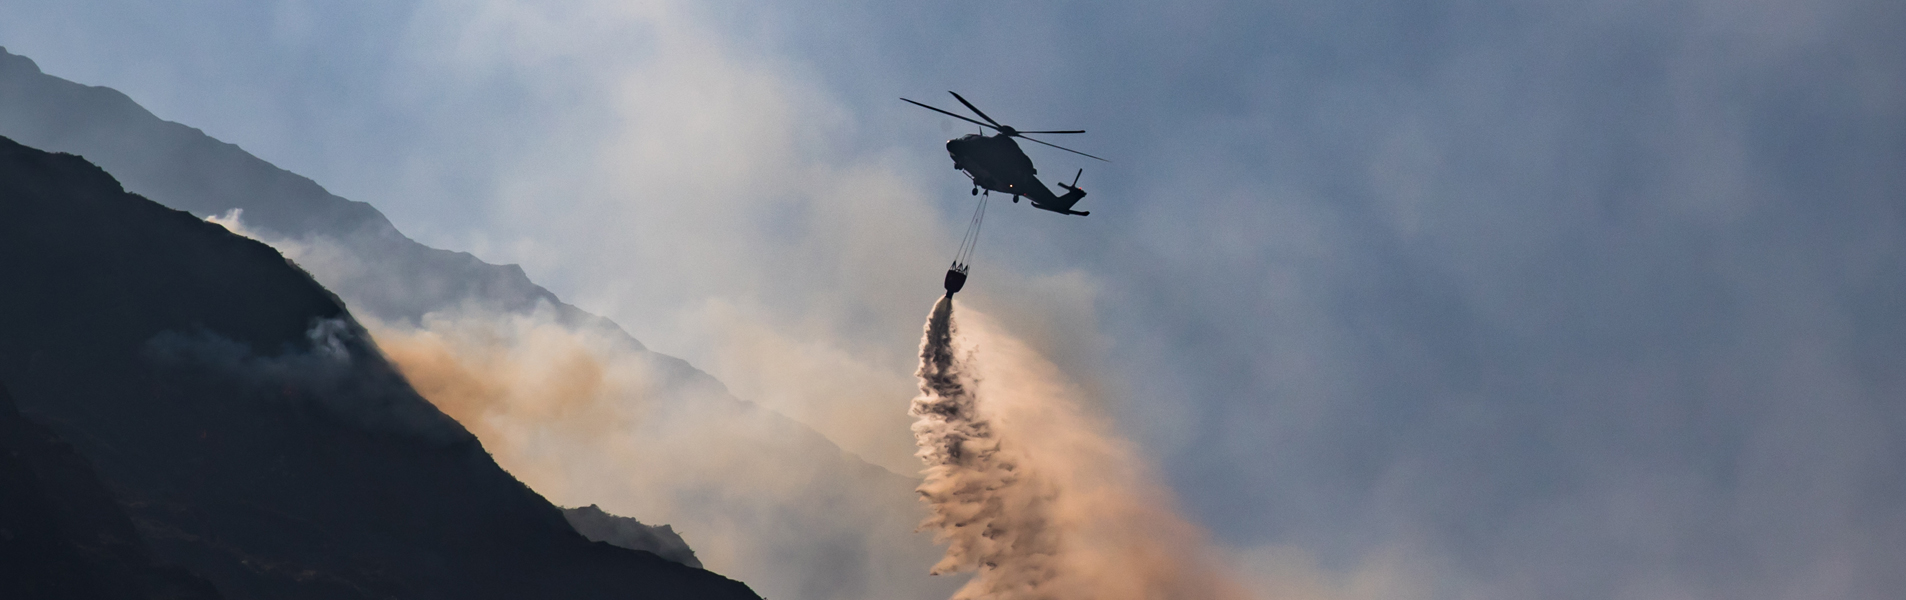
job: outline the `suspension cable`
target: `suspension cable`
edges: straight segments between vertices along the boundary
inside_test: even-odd
[[[982,195],[979,200],[975,210],[969,222],[969,226],[962,240],[954,261],[954,269],[964,272],[966,268],[970,266],[970,262],[976,249],[979,234],[990,196]]]

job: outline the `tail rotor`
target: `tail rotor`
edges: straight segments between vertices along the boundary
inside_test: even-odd
[[[1059,186],[1070,191],[1078,191],[1077,183],[1082,175],[1082,168],[1075,174],[1075,178],[1071,184],[1067,184],[1062,182],[1054,182]]]

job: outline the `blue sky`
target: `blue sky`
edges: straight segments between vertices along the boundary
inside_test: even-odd
[[[647,344],[710,370],[738,392],[804,421],[877,464],[905,468],[912,346],[972,201],[940,145],[970,127],[899,102],[899,95],[951,108],[950,88],[1016,127],[1089,129],[1062,142],[1114,163],[1031,150],[1049,182],[1083,166],[1089,219],[993,206],[966,301],[1012,328],[1087,387],[1168,478],[1188,513],[1230,548],[1299,548],[1336,573],[1402,555],[1429,596],[1704,598],[1880,597],[1906,583],[1906,334],[1906,5],[1879,1],[1024,3],[198,2],[0,1],[0,43],[59,77],[120,89],[162,117],[188,124],[380,209],[421,242],[517,264],[568,300],[615,319]]]

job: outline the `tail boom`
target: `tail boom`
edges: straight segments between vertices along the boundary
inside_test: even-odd
[[[1070,209],[1086,195],[1086,191],[1074,185],[1070,185],[1059,181],[1057,185],[1067,190],[1066,195],[1053,197],[1043,202],[1039,201],[1033,202],[1034,207],[1062,214],[1084,216],[1089,215],[1089,211],[1074,211]]]

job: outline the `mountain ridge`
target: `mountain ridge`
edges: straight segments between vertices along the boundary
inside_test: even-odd
[[[13,84],[0,87],[0,103],[12,107],[0,113],[0,133],[28,146],[83,156],[146,197],[203,218],[243,209],[246,227],[274,237],[297,239],[320,235],[370,247],[373,251],[410,257],[424,268],[409,269],[409,263],[395,262],[384,267],[408,270],[385,287],[405,290],[411,297],[363,297],[358,300],[381,318],[398,317],[414,322],[430,309],[478,299],[487,307],[511,312],[531,309],[538,301],[551,303],[566,322],[622,330],[608,319],[580,310],[530,280],[519,264],[489,264],[467,252],[436,249],[407,238],[373,205],[334,195],[313,180],[278,167],[197,128],[159,118],[121,92],[108,87],[83,85],[46,74],[30,58],[10,53],[0,45],[0,80]],[[699,373],[684,361],[657,353],[657,357]],[[152,140],[164,140],[169,152],[153,152]],[[627,341],[646,351],[647,347],[624,332]],[[722,385],[702,373],[700,384]],[[453,286],[405,284],[417,280]]]

